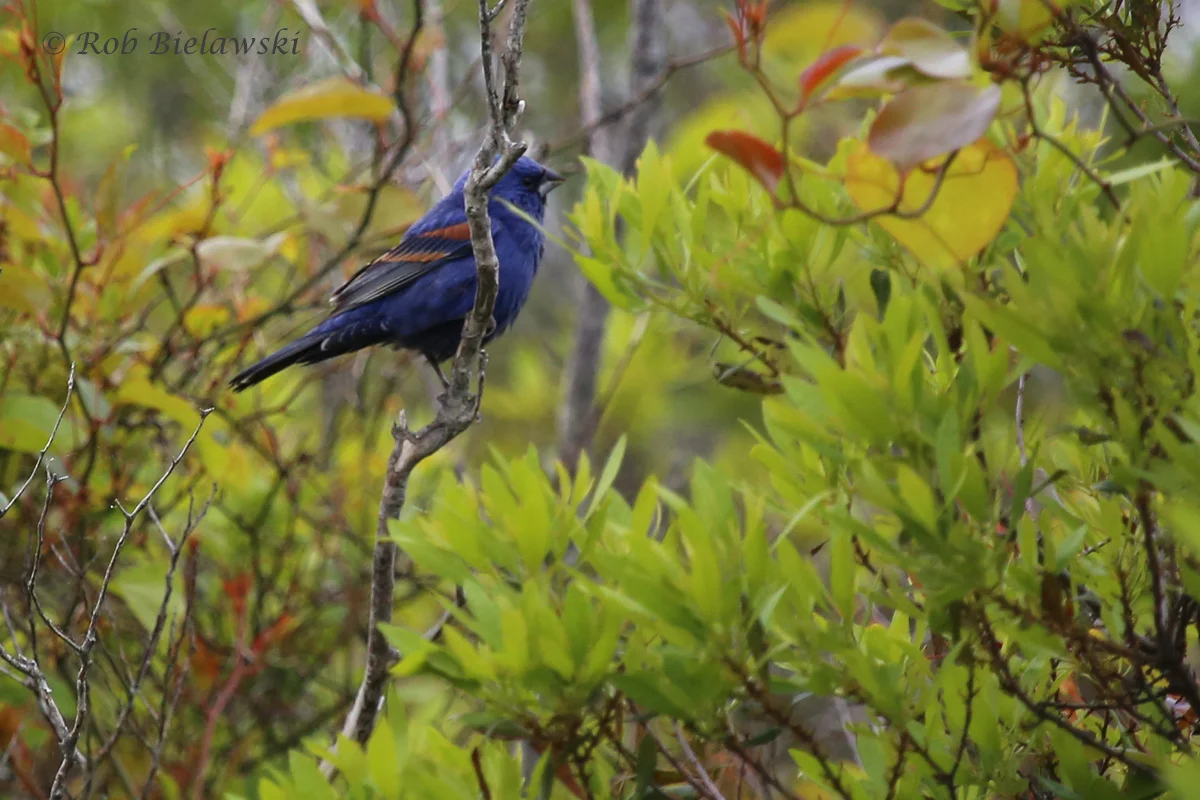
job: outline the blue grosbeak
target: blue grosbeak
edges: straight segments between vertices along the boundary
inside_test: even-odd
[[[375,345],[385,344],[422,353],[441,375],[437,365],[455,355],[464,322],[474,303],[477,273],[464,206],[463,188],[468,175],[464,172],[451,192],[408,230],[399,245],[365,266],[332,294],[333,315],[300,338],[234,376],[230,385],[239,392],[294,364],[311,364]],[[499,290],[493,314],[495,323],[485,342],[509,329],[526,300],[544,249],[542,230],[517,213],[508,204],[541,223],[548,193],[564,180],[559,174],[524,156],[491,189],[488,207],[499,264]]]

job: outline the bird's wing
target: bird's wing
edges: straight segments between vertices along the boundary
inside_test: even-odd
[[[411,233],[397,246],[370,262],[333,293],[330,299],[335,311],[341,312],[361,305],[391,293],[448,262],[471,255],[470,231],[467,223],[463,222],[442,227]]]

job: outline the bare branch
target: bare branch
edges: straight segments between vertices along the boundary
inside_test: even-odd
[[[66,779],[79,758],[75,749],[90,712],[90,690],[88,675],[93,663],[92,653],[98,641],[96,630],[101,611],[111,584],[116,563],[133,527],[135,520],[148,505],[153,497],[175,470],[196,440],[212,408],[200,411],[200,420],[190,437],[165,471],[131,512],[127,512],[117,504],[125,517],[125,524],[110,557],[93,606],[83,642],[76,647],[80,662],[76,680],[77,707],[74,721],[65,738],[60,739],[63,752],[63,757],[56,774],[50,792],[50,800],[56,800],[64,796]]]
[[[347,77],[356,82],[364,82],[367,76],[362,67],[352,58],[336,35],[330,28],[313,0],[292,0],[292,6],[312,31],[316,39]]]
[[[712,780],[707,770],[699,761],[685,737],[679,722],[675,721],[674,725],[676,736],[689,763],[702,783],[706,793],[714,800],[724,800],[723,795]]]
[[[96,764],[102,763],[116,745],[139,697],[139,691],[149,672],[162,634],[166,628],[167,617],[174,588],[174,577],[186,543],[206,514],[214,497],[210,497],[198,514],[189,520],[177,542],[173,541],[163,526],[152,506],[147,506],[148,514],[163,537],[170,554],[169,566],[164,579],[164,594],[158,610],[154,627],[151,632],[136,674],[126,687],[128,694],[127,701],[120,711],[111,733],[94,757]]]

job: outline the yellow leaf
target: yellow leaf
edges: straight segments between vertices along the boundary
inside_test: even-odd
[[[1053,17],[1050,6],[1041,0],[999,0],[994,4],[996,26],[1007,34],[1029,44],[1035,44],[1041,41],[1050,27]],[[1053,8],[1064,9],[1074,4],[1073,0],[1065,0],[1054,5]]]
[[[285,148],[281,147],[273,150],[270,155],[272,167],[276,169],[286,169],[296,167],[305,166],[312,162],[311,156],[309,152],[300,148]]]
[[[385,120],[393,113],[394,105],[390,99],[379,93],[362,87],[344,78],[337,77],[324,80],[285,95],[263,113],[251,128],[252,135],[260,135],[269,130],[296,122],[333,117],[353,117],[379,121]]]
[[[157,410],[170,419],[179,423],[190,433],[198,424],[200,419],[198,411],[185,399],[171,394],[164,389],[151,383],[145,377],[133,377],[126,380],[118,391],[117,402]]]
[[[184,316],[184,326],[191,335],[200,338],[206,337],[226,322],[230,316],[230,312],[226,307],[215,304],[198,304],[187,311]]]
[[[4,197],[0,196],[0,223],[6,227],[7,232],[14,238],[27,241],[41,241],[43,233],[37,220]]]
[[[871,11],[838,1],[832,2],[813,2],[793,5],[774,15],[766,29],[764,53],[772,59],[790,63],[808,63],[823,52],[843,44],[866,44],[878,39],[883,27],[883,17]]]
[[[906,220],[888,213],[874,220],[923,264],[933,269],[944,270],[960,265],[975,255],[996,237],[1007,219],[1018,190],[1017,169],[1010,156],[986,139],[981,139],[957,152],[939,188],[937,182],[939,159],[909,173],[903,184],[903,195],[897,210],[911,213],[923,208],[936,187],[936,195],[922,215]],[[866,143],[860,143],[848,158],[845,185],[854,202],[866,213],[892,207],[900,191],[900,175],[889,161],[874,154]]]
[[[14,56],[18,54],[20,50],[19,33],[16,28],[7,28],[0,31],[0,55],[10,56]]]
[[[2,264],[0,268],[0,308],[9,308],[29,313],[36,313],[47,308],[50,302],[49,293],[46,288],[46,281],[27,268],[11,264]]]
[[[27,165],[31,163],[31,153],[29,141],[23,133],[10,125],[0,122],[0,152],[11,157],[20,163]]]

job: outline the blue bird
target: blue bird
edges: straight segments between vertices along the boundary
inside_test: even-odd
[[[438,364],[452,357],[457,350],[464,321],[474,304],[477,275],[462,193],[468,175],[464,172],[451,191],[407,231],[399,245],[369,263],[332,294],[333,315],[300,338],[239,373],[229,382],[238,393],[295,364],[312,364],[375,345],[388,345],[422,353],[442,376]],[[499,290],[493,314],[495,323],[484,342],[502,334],[512,325],[527,298],[545,246],[541,226],[548,194],[564,180],[560,175],[528,157],[521,157],[490,191],[488,208],[499,265]],[[513,207],[537,222],[537,226],[514,211]]]

